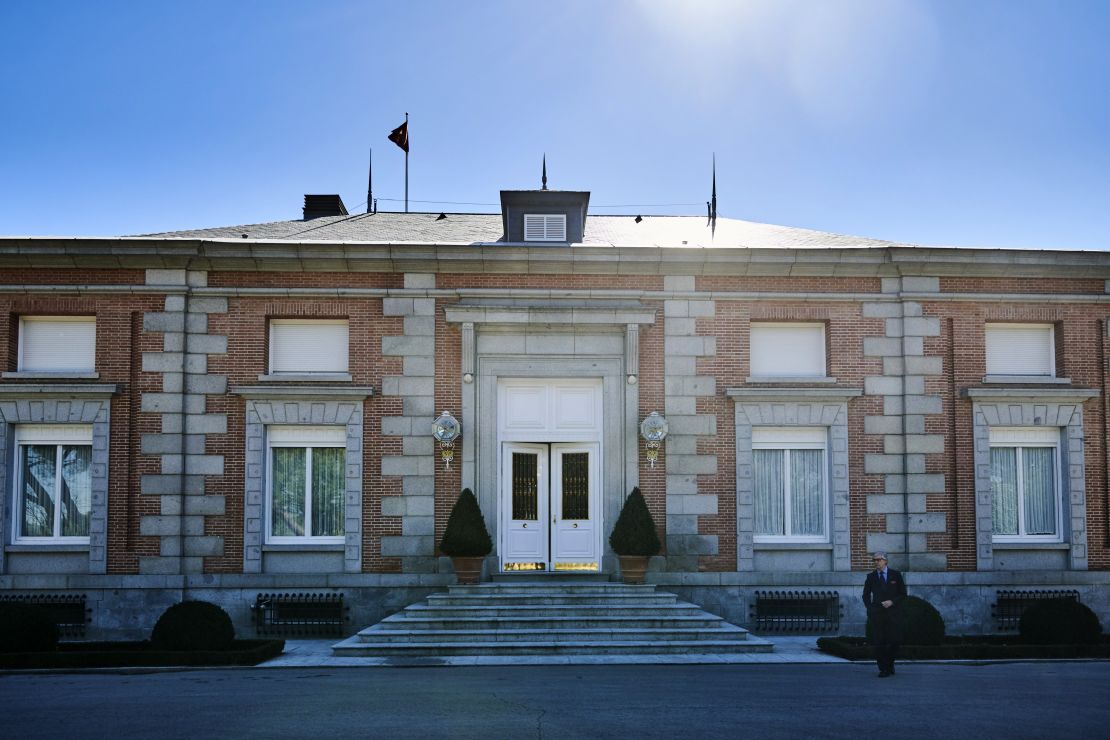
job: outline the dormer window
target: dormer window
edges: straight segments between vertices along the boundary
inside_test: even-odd
[[[567,241],[566,230],[566,214],[524,214],[524,241],[540,241],[563,242]]]

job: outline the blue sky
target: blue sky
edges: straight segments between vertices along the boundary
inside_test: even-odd
[[[340,193],[351,211],[365,210],[367,158],[372,146],[378,210],[401,210],[404,155],[385,136],[411,113],[410,209],[495,212],[499,190],[538,187],[541,157],[546,151],[551,188],[590,190],[592,213],[705,213],[712,154],[716,152],[720,215],[922,244],[1110,249],[1110,2],[849,0],[469,2],[262,2],[258,0],[103,2],[0,2],[0,235],[117,235],[298,218],[304,193]]]

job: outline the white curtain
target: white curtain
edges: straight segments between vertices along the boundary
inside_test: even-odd
[[[23,488],[21,534],[26,537],[53,537],[54,501],[56,485],[56,453],[57,449],[55,445],[26,445],[21,447],[22,453],[22,484]]]
[[[312,448],[312,536],[341,536],[344,532],[343,510],[344,494],[344,448]]]
[[[60,530],[62,536],[76,536],[85,537],[89,535],[89,523],[91,504],[91,446],[63,446],[62,451],[62,484],[60,513],[62,518]]]
[[[1022,452],[1023,462],[1022,469],[1024,486],[1023,495],[1025,534],[1034,535],[1051,535],[1056,533],[1055,481],[1054,448],[1024,448]]]
[[[272,504],[271,531],[274,536],[303,536],[305,532],[305,500],[306,448],[276,447],[272,451]]]
[[[790,451],[791,491],[791,526],[793,535],[821,535],[823,531],[822,498],[822,451],[814,449],[798,449]]]
[[[785,501],[784,450],[753,450],[753,479],[755,502],[755,535],[785,535]]]
[[[1018,496],[1016,448],[1008,447],[993,447],[991,451],[991,468],[993,533],[1001,535],[1018,535]]]

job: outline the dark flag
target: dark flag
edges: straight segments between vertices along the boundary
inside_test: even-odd
[[[409,145],[408,122],[406,121],[389,134],[388,139],[407,153],[409,152]]]
[[[711,201],[707,203],[708,211],[708,220],[711,227],[711,236],[715,236],[715,229],[717,217],[717,197],[715,171],[715,153],[713,159],[712,182],[712,190]]]

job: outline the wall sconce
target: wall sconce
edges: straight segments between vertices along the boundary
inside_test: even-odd
[[[445,465],[445,470],[449,468],[454,456],[454,445],[455,441],[461,433],[461,425],[448,411],[444,411],[433,423],[432,433],[434,438],[440,443],[441,451],[441,457]]]
[[[646,456],[653,469],[657,460],[662,441],[666,438],[668,430],[668,424],[665,418],[654,411],[643,420],[640,426],[640,433],[646,444]]]

